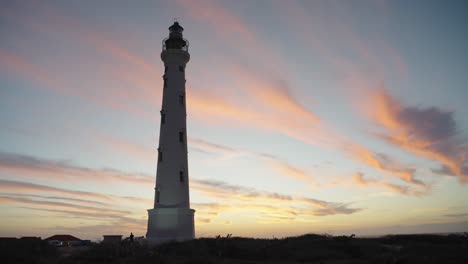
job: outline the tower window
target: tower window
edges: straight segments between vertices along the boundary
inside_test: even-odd
[[[166,73],[168,69],[168,66],[165,66],[165,68],[164,72]]]
[[[156,198],[155,196],[156,203],[159,203],[160,197],[160,191],[159,187],[156,187]]]
[[[179,133],[179,142],[183,143],[184,141],[184,133],[185,132],[181,131]]]
[[[163,77],[164,81],[163,87],[166,88],[167,86],[167,77],[163,76],[165,77]]]
[[[162,162],[163,160],[163,153],[161,149],[159,147],[158,150],[158,162]]]
[[[179,170],[179,178],[180,182],[184,182],[185,181],[185,177],[184,172],[182,169],[180,172]]]
[[[185,103],[185,97],[182,93],[180,96],[179,94],[179,103],[180,105],[184,105]]]
[[[184,67],[180,65],[179,67],[179,71],[182,72],[184,72]]]
[[[165,124],[165,111],[163,110],[160,111],[161,117],[161,124]]]

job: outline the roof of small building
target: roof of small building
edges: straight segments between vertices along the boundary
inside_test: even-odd
[[[63,241],[80,241],[82,240],[78,238],[71,235],[55,235],[50,237],[45,239],[45,240],[50,241],[54,240]]]

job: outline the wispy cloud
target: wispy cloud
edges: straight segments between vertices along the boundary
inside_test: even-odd
[[[193,203],[193,207],[197,210],[197,222],[207,222],[223,213],[254,211],[262,216],[263,221],[268,217],[272,220],[279,221],[281,217],[286,217],[282,221],[293,221],[310,217],[354,213],[363,209],[348,207],[351,204],[330,202],[306,197],[298,197],[274,192],[262,191],[255,188],[231,184],[220,181],[211,180],[191,179],[192,191],[201,193],[208,197],[215,197],[223,203]],[[123,217],[135,217],[135,207],[130,204],[145,202],[147,205],[151,199],[134,197],[136,201],[131,197],[102,194],[70,190],[43,185],[9,180],[0,180],[0,203],[13,205],[19,208],[51,213],[56,217],[63,215],[107,222]],[[60,196],[51,196],[55,194]]]
[[[197,192],[201,192],[206,195],[214,197],[218,199],[226,199],[227,196],[232,203],[232,199],[242,204],[237,206],[243,210],[248,210],[252,206],[257,206],[265,204],[278,204],[282,206],[271,208],[263,207],[263,209],[269,212],[281,213],[288,215],[301,215],[322,216],[340,214],[351,214],[363,210],[360,208],[352,208],[348,206],[351,204],[330,202],[322,200],[305,197],[299,197],[273,192],[264,191],[254,188],[235,185],[220,181],[210,180],[193,180],[192,185]]]
[[[422,196],[429,195],[432,189],[432,186],[428,184],[422,186],[417,184],[404,185],[402,184],[396,184],[391,180],[394,178],[384,177],[372,178],[367,176],[361,172],[357,172],[350,178],[347,177],[336,180],[332,185],[340,185],[354,187],[367,188],[374,191],[379,190],[383,190],[402,195],[411,196]]]
[[[445,214],[444,216],[452,218],[459,218],[468,216],[468,213],[454,213],[452,214]]]
[[[157,149],[152,148],[121,138],[101,133],[94,132],[93,137],[100,147],[110,150],[114,153],[120,153],[126,156],[130,156],[135,157],[141,160],[147,161],[153,163],[157,158]]]
[[[422,108],[405,106],[392,96],[384,89],[380,89],[374,95],[373,100],[375,103],[373,121],[385,129],[385,133],[375,133],[377,137],[393,145],[406,150],[422,157],[437,161],[442,165],[442,169],[433,171],[449,175],[453,175],[458,177],[460,181],[464,183],[468,182],[468,168],[466,165],[468,154],[467,142],[460,137],[457,130],[457,125],[453,116],[453,112],[442,110],[436,107]]]
[[[73,182],[93,182],[108,183],[113,181],[117,181],[149,185],[154,184],[154,179],[146,175],[139,173],[127,173],[112,169],[107,168],[101,169],[97,169],[78,166],[69,161],[63,160],[53,160],[38,158],[32,156],[17,154],[0,152],[0,167],[1,171],[5,172],[20,173],[22,176],[32,178],[42,177],[49,180],[53,179],[63,181],[71,180]]]
[[[408,67],[405,60],[391,43],[384,41],[385,37],[380,35],[380,31],[374,34],[363,36],[356,29],[354,21],[350,16],[352,7],[348,3],[332,1],[324,2],[272,1],[273,6],[283,23],[288,26],[293,38],[299,39],[298,43],[303,43],[304,47],[310,49],[311,55],[317,58],[327,66],[331,66],[335,70],[337,75],[353,78],[357,76],[376,76],[380,78],[396,73],[398,77],[405,78],[408,74]],[[382,19],[387,14],[379,7],[375,12],[381,12]],[[381,20],[381,26],[385,25],[385,21]],[[303,30],[295,30],[303,26]],[[328,32],[335,32],[335,34],[328,34]],[[336,39],[347,40],[341,42]]]
[[[73,209],[95,214],[100,213],[115,213],[116,215],[127,214],[131,213],[130,211],[126,211],[114,209],[109,209],[102,207],[87,206],[83,205],[79,205],[75,203],[70,203],[54,201],[39,200],[35,199],[28,198],[16,197],[0,196],[0,203],[17,203],[29,205],[35,205],[43,207],[52,208],[58,208]]]
[[[370,150],[365,147],[360,145],[353,144],[347,146],[347,150],[350,155],[354,159],[363,163],[377,170],[387,173],[387,174],[398,178],[404,181],[409,184],[418,185],[426,188],[427,184],[420,180],[415,178],[415,169],[401,164],[395,160],[386,155],[382,153],[377,153]]]
[[[230,157],[235,157],[241,155],[241,151],[237,149],[228,146],[215,143],[211,142],[198,138],[189,138],[189,143],[188,145],[190,149],[204,153],[210,154],[221,155],[225,157],[225,158]]]
[[[353,176],[353,180],[356,184],[366,186],[373,183],[377,182],[377,180],[376,179],[364,178],[364,174],[360,172],[358,172]]]
[[[60,74],[55,74],[58,69],[52,68],[49,63],[34,61],[28,56],[23,54],[8,52],[4,50],[0,51],[2,62],[1,66],[5,66],[10,72],[20,75],[27,81],[38,82],[42,87],[55,91],[62,95],[78,98],[99,106],[132,113],[141,117],[150,117],[146,108],[151,105],[146,98],[159,98],[160,94],[157,88],[161,80],[155,73],[158,69],[154,64],[137,53],[125,47],[105,30],[95,25],[91,27],[81,20],[77,19],[74,15],[66,14],[61,8],[46,3],[25,5],[21,8],[12,8],[1,11],[7,20],[12,21],[32,31],[54,36],[59,36],[65,41],[70,41],[71,45],[80,43],[87,47],[88,55],[95,65],[94,69],[109,80],[118,80],[119,85],[109,85],[110,81],[106,85],[102,85],[98,79],[91,77],[87,67],[82,65],[77,61],[72,67],[83,68],[79,71],[69,71]],[[104,56],[102,60],[96,60],[93,56],[92,48]],[[134,87],[131,92],[123,83]],[[94,87],[99,86],[99,90],[91,90],[87,87]],[[79,83],[75,82],[75,78],[79,78]],[[34,11],[34,15],[27,14]],[[86,77],[80,74],[88,74]],[[70,76],[71,72],[76,74]]]
[[[82,191],[70,190],[48,186],[46,185],[36,184],[25,182],[0,179],[0,192],[15,192],[24,194],[25,193],[31,193],[35,194],[42,192],[42,193],[62,195],[70,195],[88,199],[91,200],[98,200],[109,201],[111,200],[110,196],[102,194]]]
[[[42,184],[37,184],[21,181],[17,181],[2,179],[0,179],[0,193],[10,197],[14,197],[18,196],[20,197],[39,198],[57,200],[64,200],[88,203],[99,205],[109,205],[116,202],[120,203],[127,202],[134,202],[151,204],[151,200],[143,197],[125,196],[110,194],[82,191],[60,188]],[[58,196],[50,196],[53,194]]]
[[[0,49],[0,69],[4,70],[10,73],[18,74],[19,75],[26,80],[30,80],[32,82],[37,83],[58,93],[63,94],[70,94],[62,88],[62,84],[50,75],[48,71],[45,70],[31,62],[27,59],[15,53]]]
[[[231,45],[235,46],[234,51],[238,52],[238,56],[231,57],[231,60],[236,60],[245,65],[250,59],[252,55],[261,59],[262,63],[261,68],[265,71],[279,73],[281,72],[280,66],[284,60],[268,45],[264,45],[265,41],[259,36],[258,32],[255,32],[252,26],[246,23],[246,21],[232,10],[228,8],[222,3],[218,1],[207,0],[199,1],[186,1],[180,0],[176,2],[181,9],[184,10],[188,17],[195,21],[203,23],[207,27],[212,29],[217,38],[222,40],[225,45]]]
[[[190,138],[189,141],[190,148],[206,153],[215,154],[224,158],[227,159],[238,157],[251,157],[263,162],[267,166],[278,173],[278,175],[305,181],[313,181],[314,179],[311,173],[307,170],[294,165],[283,159],[271,154],[253,151],[247,149],[237,148],[233,148],[228,146],[199,139]]]

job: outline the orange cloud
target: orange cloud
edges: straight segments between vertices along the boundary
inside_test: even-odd
[[[382,179],[377,179],[365,178],[363,173],[358,172],[354,176],[351,183],[361,186],[366,186],[381,187],[403,195],[407,195],[418,196],[427,195],[431,190],[431,185],[419,186],[417,185],[415,189],[414,186],[407,186],[391,183]]]
[[[110,196],[102,194],[81,191],[69,190],[49,186],[30,183],[25,182],[15,181],[0,179],[0,192],[27,193],[31,193],[35,194],[40,193],[54,194],[63,195],[70,195],[83,198],[88,198],[88,199],[109,201],[111,200]]]
[[[408,183],[424,187],[427,185],[423,181],[416,179],[414,175],[415,169],[406,167],[387,156],[381,153],[376,153],[362,146],[354,144],[350,144],[347,146],[347,150],[351,157],[358,161],[362,162],[378,170],[386,173],[392,176],[394,176]]]
[[[250,75],[246,77],[245,73],[239,73],[233,72],[238,78],[236,87],[241,87],[238,91],[243,93],[243,97],[237,101],[220,96],[206,90],[196,89],[188,89],[188,98],[187,102],[190,112],[199,120],[211,123],[225,123],[230,125],[250,127],[282,134],[310,144],[334,144],[332,138],[337,135],[324,127],[319,118],[312,111],[307,109],[294,98],[284,82],[270,83],[258,76]]]
[[[125,156],[133,156],[146,161],[153,162],[157,159],[157,154],[156,156],[157,151],[156,149],[152,149],[143,145],[131,142],[127,140],[116,138],[109,135],[100,134],[95,134],[95,138],[98,143],[115,152],[113,153],[118,152]]]
[[[242,50],[245,59],[249,58],[250,54],[254,54],[264,62],[262,66],[270,71],[274,70],[279,73],[282,70],[279,67],[284,60],[280,58],[277,52],[272,51],[268,45],[264,45],[265,41],[259,38],[257,33],[253,31],[251,26],[244,21],[235,13],[224,6],[219,1],[203,0],[205,1],[179,0],[175,2],[185,11],[187,15],[194,19],[205,23],[208,28],[213,28],[215,33],[222,38],[223,42],[227,45],[231,45],[235,46],[236,51]]]
[[[194,187],[194,190],[202,193],[210,197],[215,197],[216,199],[227,200],[224,202],[239,203],[242,205],[234,206],[243,210],[254,209],[258,210],[260,205],[265,212],[272,213],[281,210],[283,215],[304,215],[321,216],[339,214],[351,214],[362,210],[358,208],[349,208],[350,204],[329,202],[327,201],[305,197],[298,197],[277,193],[258,190],[254,188],[235,185],[220,181],[208,180],[193,180],[190,185]],[[276,208],[268,208],[261,205],[267,205],[270,204],[281,204],[280,209]]]
[[[393,97],[385,89],[380,89],[372,97],[374,104],[370,107],[374,109],[372,117],[373,121],[385,129],[385,133],[375,134],[380,138],[391,144],[423,157],[440,162],[443,166],[440,172],[446,174],[457,176],[462,183],[468,182],[468,168],[465,164],[468,159],[466,143],[457,137],[457,130],[455,121],[452,112],[444,111],[434,107],[424,109],[415,107],[405,107]]]
[[[162,82],[159,76],[154,74],[160,69],[152,62],[123,46],[106,32],[95,27],[89,27],[83,22],[77,20],[70,16],[64,15],[60,9],[42,2],[39,9],[42,16],[27,16],[16,10],[12,9],[7,12],[6,17],[13,21],[38,32],[52,34],[64,34],[75,42],[82,43],[95,49],[113,62],[94,61],[96,69],[109,80],[119,80],[118,85],[105,85],[99,84],[100,90],[90,91],[84,88],[95,86],[91,82],[100,82],[95,77],[87,79],[88,85],[75,90],[76,83],[57,74],[51,74],[57,70],[37,66],[26,58],[20,58],[22,61],[5,60],[11,70],[29,79],[42,83],[45,87],[66,95],[82,98],[99,106],[105,106],[120,110],[124,110],[145,117],[152,117],[141,104],[154,103],[147,98],[160,98],[160,93],[157,88],[161,86],[157,85]],[[134,89],[129,90],[127,86],[120,88],[126,83]],[[80,82],[85,81],[80,78]],[[112,92],[107,91],[112,88]]]
[[[116,202],[120,204],[127,202],[135,203],[144,203],[151,204],[152,200],[147,198],[128,196],[123,196],[91,192],[74,190],[67,189],[32,183],[21,181],[17,181],[2,179],[0,179],[0,191],[3,195],[7,195],[11,197],[15,197],[38,198],[53,200],[67,200],[75,202],[81,202],[108,206]]]
[[[214,143],[199,139],[189,139],[189,144],[190,148],[194,148],[202,152],[207,153],[222,155],[229,158],[235,157],[250,156],[265,162],[269,167],[276,171],[279,175],[283,176],[297,179],[301,180],[310,181],[314,180],[310,173],[304,169],[298,167],[291,164],[284,160],[272,155],[266,153],[256,152],[248,150],[242,149],[236,149],[223,145]]]
[[[69,94],[62,88],[62,83],[51,77],[49,73],[41,68],[30,62],[26,59],[19,55],[0,49],[0,67],[3,68],[12,73],[20,75],[22,77],[24,76],[26,80],[31,80],[32,82],[36,82],[59,93],[64,94],[64,93]]]
[[[154,178],[147,175],[135,173],[127,173],[111,169],[97,169],[82,167],[78,166],[66,161],[59,161],[36,158],[31,156],[7,153],[0,153],[0,170],[3,172],[8,172],[20,174],[23,177],[34,179],[40,177],[44,179],[72,182],[83,182],[108,183],[125,182],[135,184],[141,184],[146,186],[154,184]]]
[[[355,174],[353,178],[353,182],[359,185],[366,186],[370,184],[375,183],[378,181],[374,179],[365,179],[363,173],[358,172],[358,173]]]
[[[308,174],[308,173],[303,170],[293,166],[285,162],[281,162],[276,160],[272,160],[269,162],[273,169],[275,169],[281,175],[283,175],[301,180],[312,180],[312,179]]]
[[[36,205],[50,209],[71,209],[78,210],[82,212],[97,214],[102,213],[110,214],[113,216],[118,216],[132,213],[129,211],[124,211],[115,209],[111,209],[100,207],[88,206],[62,202],[41,200],[37,200],[28,198],[12,197],[4,196],[0,196],[0,203],[4,204],[7,203],[19,203],[29,205]]]

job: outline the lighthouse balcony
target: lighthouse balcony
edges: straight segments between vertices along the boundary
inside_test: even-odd
[[[188,52],[189,42],[189,41],[183,38],[172,38],[171,37],[164,39],[162,42],[162,51],[171,50],[180,50]]]

